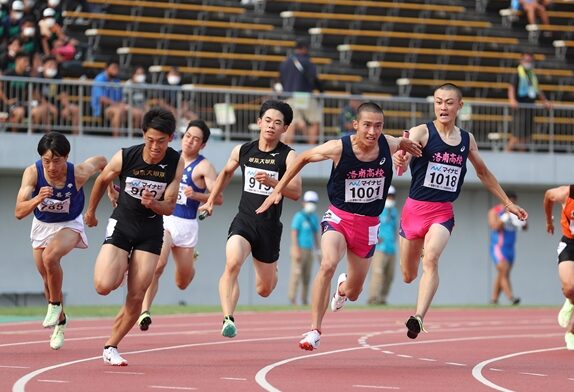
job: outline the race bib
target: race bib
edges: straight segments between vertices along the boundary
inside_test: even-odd
[[[188,185],[182,184],[180,182],[179,187],[178,195],[176,203],[182,205],[186,205],[187,201],[187,198],[184,192],[184,191],[187,186]]]
[[[39,204],[37,208],[42,212],[57,213],[69,213],[70,209],[70,197],[63,200],[52,199],[50,198],[46,198]]]
[[[448,165],[441,163],[433,162],[429,162],[427,168],[423,185],[426,187],[451,192],[456,192],[462,169],[461,167]]]
[[[345,179],[345,202],[352,203],[368,203],[377,200],[382,199],[384,190],[385,178],[353,179]]]
[[[145,180],[137,178],[127,177],[125,182],[125,186],[124,191],[129,195],[137,199],[142,199],[143,190],[146,189],[151,192],[155,200],[160,200],[168,184],[149,180]]]
[[[267,196],[271,194],[273,190],[273,187],[265,185],[259,182],[255,179],[255,175],[259,172],[264,172],[270,177],[276,180],[279,180],[279,173],[275,171],[271,171],[262,169],[245,166],[244,177],[244,186],[243,190],[246,192]]]

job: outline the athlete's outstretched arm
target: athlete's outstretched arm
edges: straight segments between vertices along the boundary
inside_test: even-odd
[[[96,209],[103,195],[112,181],[119,176],[122,166],[122,150],[116,152],[112,158],[104,168],[97,178],[92,189],[89,200],[88,206],[84,215],[84,222],[89,227],[97,226],[98,222],[96,216]]]
[[[302,191],[302,182],[299,174],[296,174],[288,184],[284,187],[282,192],[283,196],[287,197],[293,200],[298,200],[301,195]],[[264,172],[259,172],[255,174],[255,179],[262,184],[270,187],[275,188],[279,182],[279,180],[273,178]],[[286,171],[289,170],[289,167],[294,164],[297,155],[294,151],[290,151],[286,159]]]
[[[235,171],[239,166],[239,155],[241,144],[234,147],[226,164],[218,176],[207,200],[203,205],[198,208],[199,212],[207,211],[208,215],[212,214],[215,201],[218,195],[222,194],[225,188],[227,187],[233,176]]]
[[[418,157],[422,155],[422,150],[428,141],[428,130],[425,124],[421,124],[414,127],[409,130],[409,139],[401,138],[394,138],[394,137],[385,135],[390,147],[394,166],[398,168],[401,167],[404,171],[408,170],[408,167],[413,155]],[[418,147],[416,151],[411,152],[407,150],[404,152],[399,150],[405,148],[398,143],[399,142],[406,143],[401,140],[407,140]]]
[[[527,212],[518,205],[512,202],[502,188],[494,175],[487,167],[480,155],[478,149],[474,136],[469,133],[470,139],[470,149],[468,158],[473,165],[480,180],[489,191],[501,201],[507,210],[517,216],[521,220],[526,220],[528,216]]]
[[[103,170],[107,163],[107,159],[103,156],[94,156],[87,159],[82,163],[75,166],[75,174],[76,184],[78,189],[82,187],[87,181],[90,177]]]
[[[554,203],[560,203],[564,205],[569,194],[570,186],[562,186],[549,189],[545,192],[543,204],[546,220],[546,231],[550,234],[554,234],[554,222],[553,209]]]
[[[256,211],[257,214],[262,213],[269,209],[271,205],[279,203],[289,182],[300,172],[305,165],[312,162],[318,162],[330,159],[337,163],[341,155],[342,149],[342,143],[340,139],[328,141],[323,144],[310,149],[303,152],[297,156],[292,165],[289,165],[284,175],[274,188],[273,192],[268,196],[262,204]]]

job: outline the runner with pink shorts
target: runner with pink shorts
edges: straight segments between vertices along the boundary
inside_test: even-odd
[[[299,348],[310,351],[319,348],[322,321],[328,305],[331,281],[341,259],[347,254],[347,272],[339,275],[335,292],[331,299],[331,309],[338,312],[348,300],[355,301],[362,290],[378,238],[379,216],[383,209],[393,175],[392,155],[401,148],[420,157],[420,149],[419,144],[408,139],[382,135],[384,116],[381,108],[376,103],[368,102],[360,105],[357,110],[357,118],[352,122],[356,134],[327,142],[302,153],[277,185],[274,190],[256,212],[260,213],[281,200],[281,192],[289,182],[307,163],[332,159],[333,165],[327,189],[331,205],[323,217],[321,245],[322,262],[313,284],[312,301],[312,327],[299,342]]]
[[[409,154],[394,154],[393,158],[395,165],[405,169],[410,162],[412,179],[408,198],[401,213],[400,246],[401,267],[404,282],[409,283],[416,279],[424,245],[423,272],[420,281],[415,314],[406,321],[407,336],[414,340],[423,329],[423,321],[438,287],[438,265],[439,259],[449,240],[454,224],[454,214],[452,204],[459,196],[466,173],[466,163],[469,159],[474,167],[480,180],[490,192],[500,200],[508,211],[516,215],[521,220],[526,220],[528,216],[525,210],[512,202],[500,186],[496,178],[488,169],[479,154],[476,142],[472,134],[455,126],[458,111],[463,107],[461,91],[455,85],[448,83],[437,88],[434,92],[434,108],[436,117],[434,121],[416,126],[409,131],[409,138],[422,146],[422,157],[413,157]]]

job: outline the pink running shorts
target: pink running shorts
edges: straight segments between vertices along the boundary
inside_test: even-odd
[[[400,224],[400,235],[409,240],[424,238],[429,229],[432,224],[441,224],[452,233],[455,224],[453,207],[451,202],[443,202],[417,201],[408,197],[402,210]]]

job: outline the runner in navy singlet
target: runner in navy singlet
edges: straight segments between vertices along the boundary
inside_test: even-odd
[[[256,212],[263,213],[282,200],[282,193],[286,184],[308,163],[329,160],[333,162],[331,173],[327,188],[331,205],[324,215],[322,223],[321,251],[322,257],[320,268],[313,283],[311,329],[299,342],[299,348],[310,351],[319,348],[321,324],[328,305],[331,280],[339,262],[347,254],[347,271],[338,277],[337,286],[331,301],[331,310],[336,311],[341,310],[347,299],[355,301],[362,290],[378,238],[379,216],[382,212],[393,175],[392,166],[392,154],[401,148],[418,155],[420,151],[418,144],[408,139],[383,135],[384,114],[381,108],[373,102],[367,102],[360,105],[357,110],[357,118],[353,122],[355,135],[343,137],[337,140],[332,140],[302,153],[262,205]]]
[[[40,139],[37,149],[41,159],[26,168],[23,174],[21,187],[17,196],[15,211],[16,218],[21,219],[33,212],[34,216],[31,232],[31,239],[35,264],[44,282],[44,291],[46,299],[49,303],[47,313],[42,325],[46,328],[54,328],[50,341],[51,349],[60,349],[64,343],[64,331],[68,323],[63,308],[62,286],[63,282],[63,272],[60,260],[74,248],[88,248],[82,216],[84,205],[84,195],[83,186],[91,176],[103,169],[107,162],[106,158],[102,156],[91,157],[79,165],[75,165],[67,161],[70,150],[70,143],[64,135],[57,132],[49,132]]]
[[[477,144],[472,134],[455,126],[458,111],[463,107],[462,94],[454,84],[447,83],[434,90],[434,108],[436,120],[410,129],[410,138],[423,146],[423,157],[411,159],[410,155],[394,154],[394,164],[405,169],[410,162],[412,177],[410,191],[401,214],[400,262],[404,281],[410,284],[417,276],[424,245],[423,271],[420,281],[415,314],[406,321],[408,338],[415,339],[423,328],[423,320],[429,308],[439,283],[438,270],[439,259],[449,240],[454,224],[454,214],[452,204],[458,197],[465,177],[467,158],[472,163],[480,180],[488,190],[502,202],[506,209],[522,220],[526,220],[528,216],[525,210],[511,201],[479,155]]]

